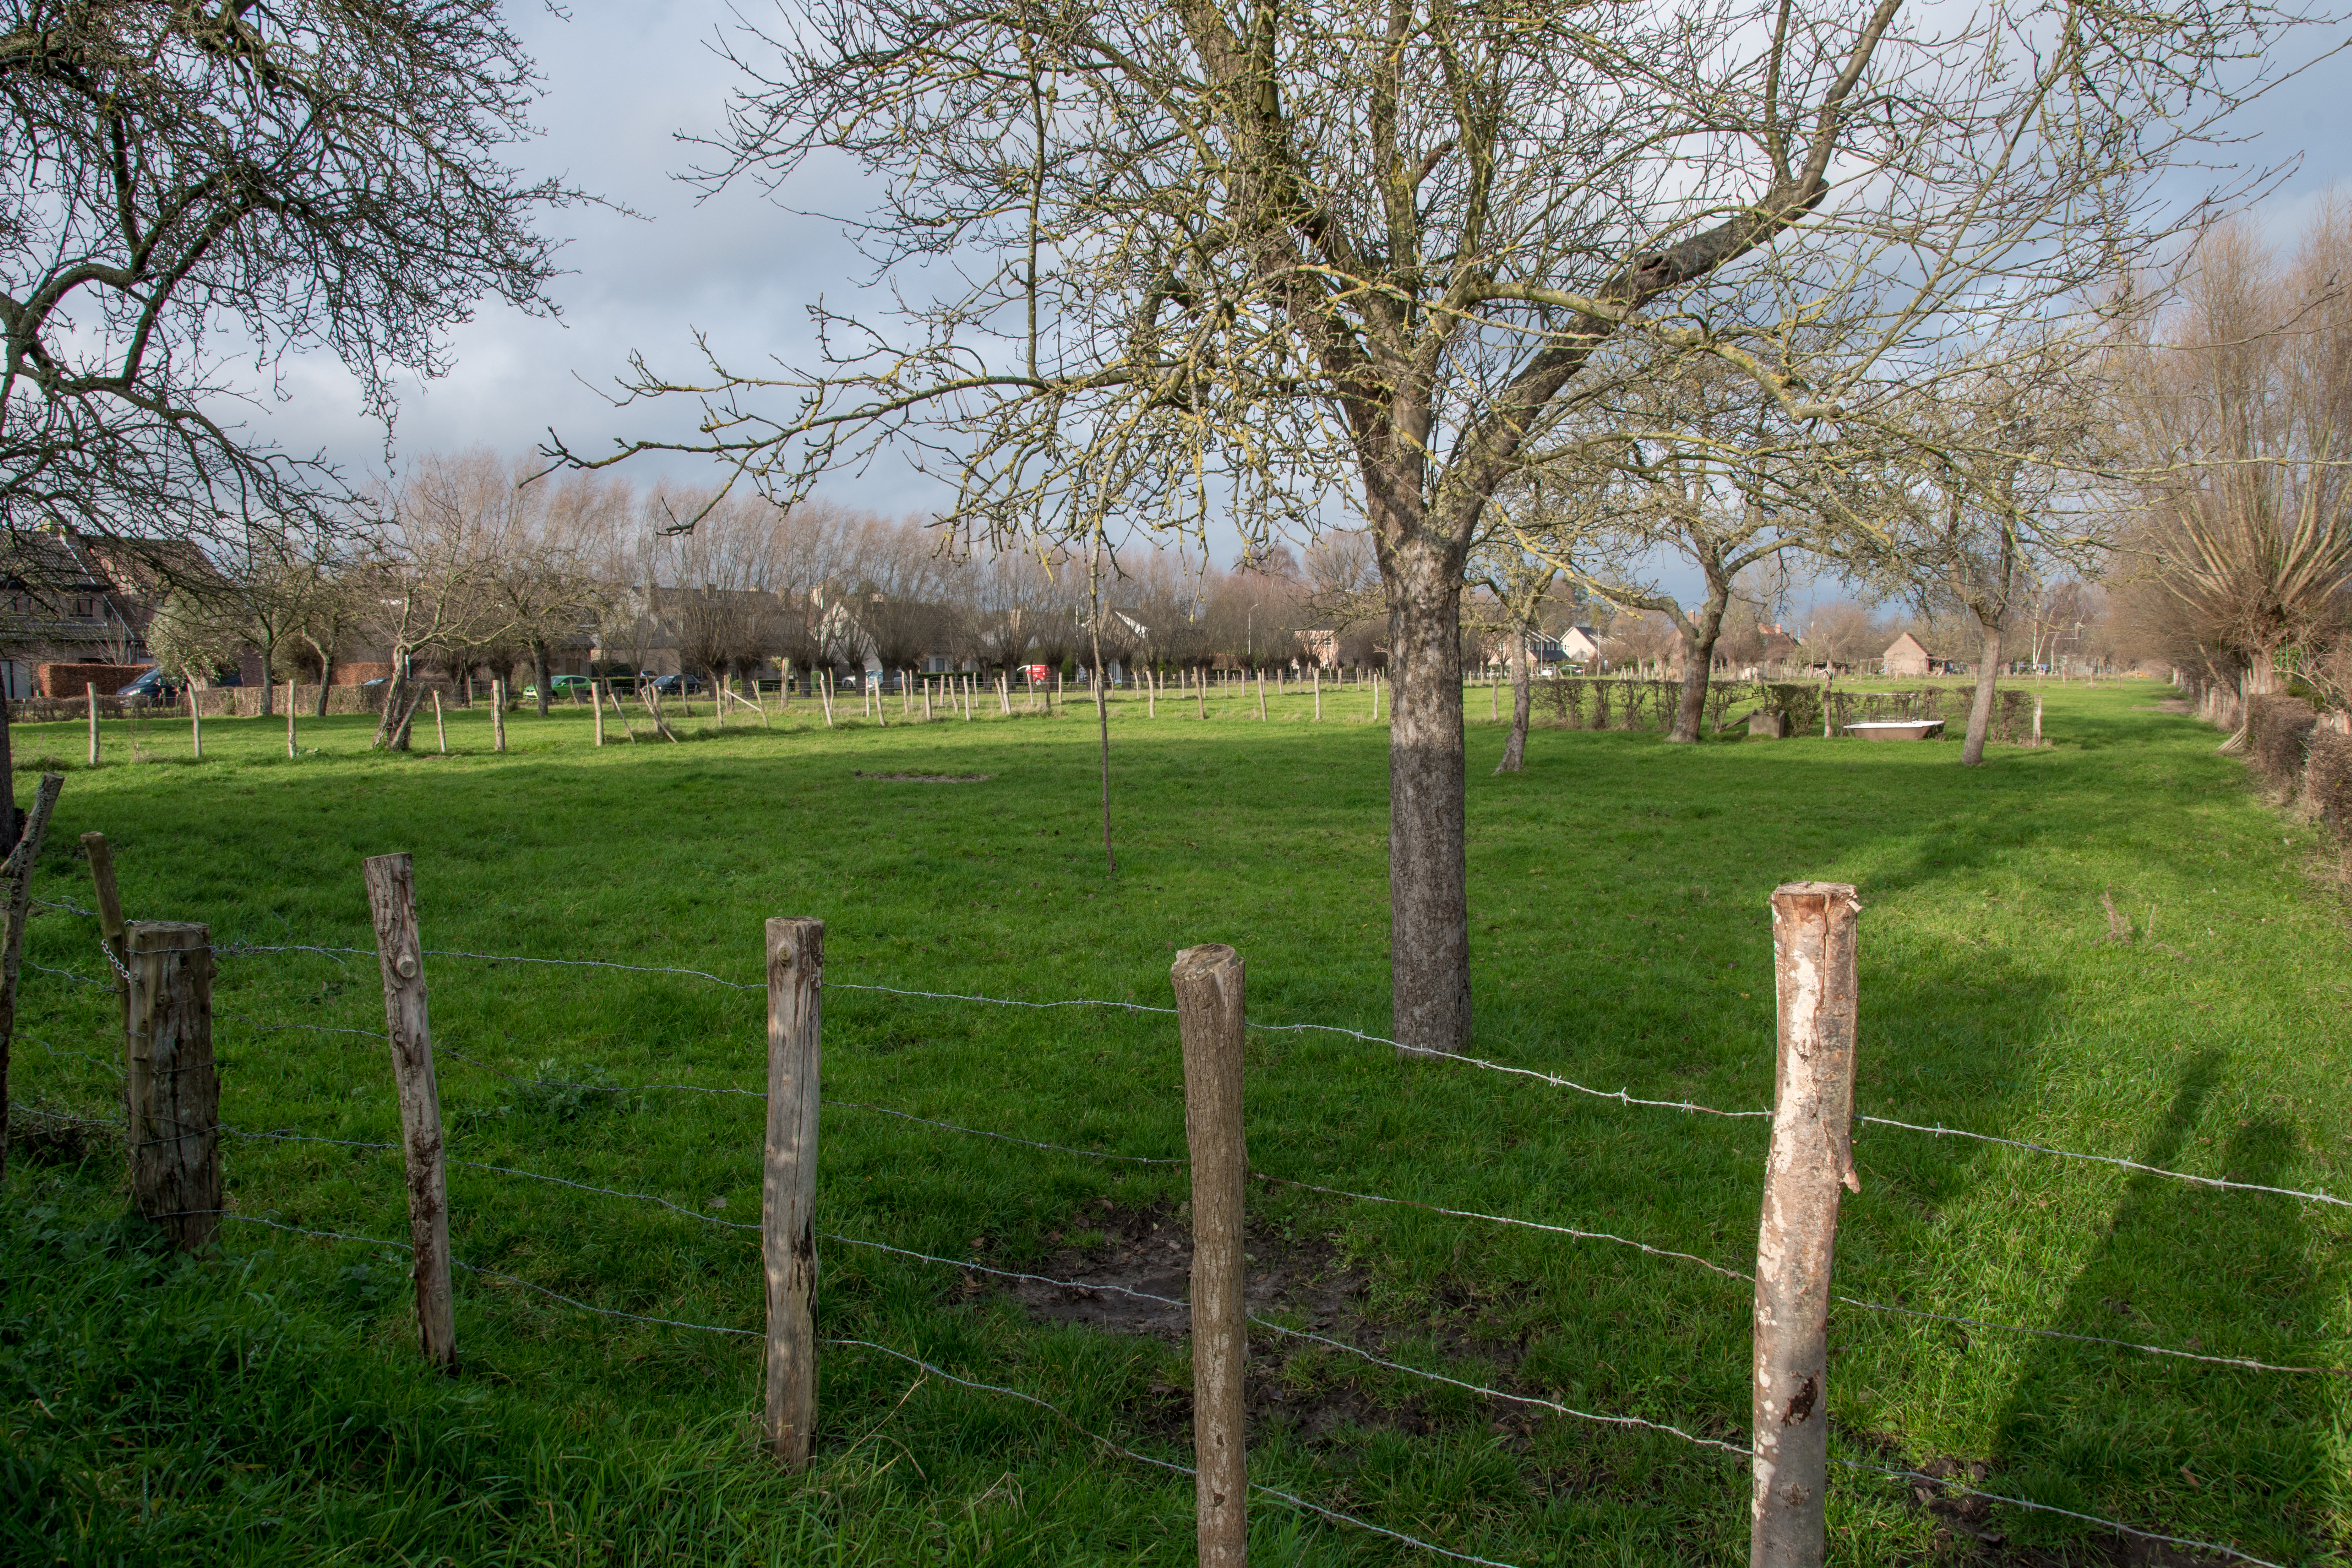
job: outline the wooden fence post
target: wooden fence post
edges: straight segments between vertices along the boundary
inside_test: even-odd
[[[1244,1192],[1247,1168],[1243,1122],[1245,1010],[1244,962],[1230,945],[1210,944],[1186,949],[1171,967],[1182,1047],[1193,1244],[1191,1298],[1198,1562],[1205,1568],[1241,1568],[1246,1560],[1246,1479],[1244,1378],[1247,1350],[1243,1239]]]
[[[445,712],[437,689],[431,693],[435,712],[437,751],[439,754],[447,755]]]
[[[1314,690],[1314,718],[1318,722],[1322,717],[1322,696],[1320,689],[1320,666],[1318,662],[1313,668]]]
[[[428,1363],[445,1371],[455,1371],[454,1310],[450,1278],[443,1134],[432,1054],[427,994],[415,906],[413,858],[405,853],[368,858],[362,866],[378,945],[391,1053],[400,1110],[414,1261],[412,1275],[422,1352]]]
[[[92,768],[99,767],[100,759],[100,741],[94,683],[86,683],[88,726],[88,765]]]
[[[0,912],[6,930],[0,936],[0,1179],[5,1176],[10,1105],[9,1076],[23,933],[29,911],[29,882],[48,820],[63,782],[62,774],[43,774],[32,810],[24,816],[21,835],[5,865],[5,902]],[[0,800],[5,800],[13,812],[13,798],[8,779],[0,775]]]
[[[187,691],[192,730],[192,758],[197,761],[202,761],[202,722],[201,709],[198,689],[191,682]]]
[[[1752,1377],[1751,1568],[1818,1568],[1826,1559],[1824,1498],[1828,1459],[1827,1319],[1841,1188],[1859,1191],[1851,1148],[1857,1000],[1855,889],[1850,885],[1804,882],[1782,885],[1771,895],[1778,1022],[1776,1090],[1757,1260]]]
[[[601,749],[605,743],[604,710],[601,698],[595,682],[592,679],[590,695],[593,726],[593,744]]]
[[[771,918],[765,927],[768,997],[768,1109],[763,1172],[762,1241],[767,1317],[764,1439],[773,1458],[797,1469],[808,1459],[816,1413],[814,1304],[817,1268],[814,1226],[820,1082],[823,921],[811,919]]]
[[[127,1142],[133,1193],[141,1211],[163,1227],[182,1251],[197,1252],[217,1234],[223,1189],[217,1153],[218,1087],[211,1033],[212,956],[207,925],[188,922],[142,921],[129,924],[125,939],[129,987],[126,1062]]]
[[[287,695],[287,755],[290,761],[298,756],[297,734],[297,682],[289,678]]]
[[[503,753],[506,750],[505,698],[506,687],[503,678],[493,678],[491,695],[491,709],[494,752]]]

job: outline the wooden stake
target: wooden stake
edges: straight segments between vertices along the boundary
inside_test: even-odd
[[[1242,1568],[1246,1560],[1246,1479],[1244,1384],[1246,1353],[1243,1236],[1244,1190],[1247,1168],[1243,1122],[1245,1019],[1244,963],[1233,947],[1210,943],[1182,951],[1171,968],[1184,1064],[1186,1132],[1191,1160],[1192,1254],[1191,1297],[1198,1563],[1204,1568]]]
[[[85,683],[88,707],[88,765],[94,769],[100,764],[100,741],[94,683]]]
[[[1208,718],[1205,703],[1205,697],[1207,683],[1205,671],[1195,670],[1193,674],[1193,683],[1199,708],[1199,718],[1204,721]]]
[[[1826,1334],[1840,1188],[1859,1192],[1851,1150],[1857,1001],[1855,889],[1847,884],[1784,884],[1770,896],[1775,945],[1778,1045],[1772,1136],[1767,1168],[1755,1286],[1752,1398],[1751,1568],[1817,1568],[1824,1562],[1829,1397]]]
[[[923,703],[923,715],[927,723],[932,721],[933,715],[931,683],[927,678],[923,683],[922,700]]]
[[[1263,677],[1263,669],[1255,671],[1255,680],[1257,695],[1258,715],[1261,721],[1265,721],[1267,717],[1265,682]]]
[[[1147,698],[1147,719],[1156,718],[1156,694],[1158,683],[1156,669],[1147,667],[1144,672],[1146,683]]]
[[[833,702],[834,686],[832,672],[829,668],[823,671],[820,685],[820,692],[825,724],[828,729],[834,728],[834,706]]]
[[[211,1034],[212,959],[208,926],[188,922],[142,921],[128,925],[125,941],[130,975],[126,1052],[127,1142],[133,1195],[142,1212],[163,1228],[181,1250],[193,1253],[209,1245],[217,1233],[223,1192],[217,1152],[218,1088]]]
[[[437,749],[440,754],[447,754],[445,714],[437,688],[431,694],[435,714]]]
[[[378,944],[391,1053],[401,1113],[414,1259],[413,1277],[422,1352],[429,1364],[453,1373],[457,1364],[448,1247],[443,1133],[432,1053],[427,995],[415,904],[412,857],[404,853],[367,858],[362,866]]]
[[[506,683],[502,678],[494,678],[491,686],[491,713],[493,734],[493,751],[502,754],[507,749],[505,716],[506,700]],[[436,691],[436,715],[438,711],[437,695]]]
[[[0,914],[6,927],[0,934],[0,1178],[5,1180],[9,1125],[9,1067],[13,1040],[23,933],[29,910],[29,883],[48,820],[63,782],[62,774],[44,773],[31,811],[25,816],[18,842],[5,863],[6,902]],[[11,781],[0,777],[0,789],[12,789]]]
[[[194,760],[201,761],[203,755],[201,713],[197,689],[192,681],[187,690],[192,729],[192,753]]]
[[[287,754],[289,760],[298,757],[296,700],[297,696],[297,682],[289,678],[287,697]]]
[[[1319,676],[1320,665],[1317,664],[1313,668],[1314,718],[1318,722],[1322,717],[1322,702]]]
[[[807,1461],[816,1414],[814,1308],[817,1269],[814,1226],[814,1199],[818,1150],[823,921],[810,919],[771,918],[765,927],[768,987],[768,1110],[763,1180],[762,1245],[767,1305],[765,1439],[773,1459],[796,1469]]]
[[[100,921],[101,941],[113,962],[115,989],[126,1010],[124,1015],[127,1027],[128,988],[122,973],[126,971],[125,924],[109,843],[102,833],[94,831],[82,834],[80,840],[90,867]]]
[[[591,701],[593,720],[593,745],[600,748],[605,744],[605,739],[603,700],[599,694],[599,683],[591,679]]]

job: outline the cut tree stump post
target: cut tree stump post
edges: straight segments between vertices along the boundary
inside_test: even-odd
[[[1262,668],[1255,672],[1255,679],[1258,711],[1258,717],[1261,721],[1265,721],[1267,718],[1266,699]]]
[[[823,921],[811,919],[771,918],[765,927],[768,997],[768,1111],[763,1169],[762,1245],[767,1308],[764,1439],[774,1460],[796,1469],[808,1459],[815,1418],[814,1306],[817,1268],[814,1226],[820,1082]]]
[[[601,749],[605,743],[604,710],[603,703],[596,683],[591,682],[591,703],[593,718],[593,744]]]
[[[449,1260],[443,1133],[432,1053],[427,994],[415,904],[415,879],[411,856],[404,853],[367,858],[362,866],[378,945],[391,1054],[400,1109],[414,1261],[412,1273],[422,1352],[430,1365],[453,1373],[457,1363]]]
[[[287,732],[286,736],[287,754],[289,760],[297,757],[298,750],[296,700],[297,694],[297,682],[289,679],[287,694]]]
[[[1314,717],[1318,722],[1322,717],[1322,701],[1319,674],[1320,667],[1318,663],[1314,668]]]
[[[1245,1010],[1244,962],[1230,945],[1208,944],[1182,951],[1171,967],[1184,1066],[1186,1131],[1191,1162],[1192,1251],[1191,1301],[1198,1562],[1205,1568],[1241,1568],[1246,1560],[1246,1478],[1244,1382],[1246,1355],[1243,1233],[1244,1190],[1247,1168],[1243,1123]]]
[[[1783,885],[1771,895],[1778,1021],[1776,1089],[1756,1270],[1752,1386],[1751,1568],[1820,1568],[1826,1552],[1824,1502],[1828,1458],[1827,1320],[1841,1189],[1859,1191],[1851,1148],[1857,1004],[1855,889],[1850,885],[1806,882]]]
[[[446,731],[446,721],[443,705],[437,689],[431,693],[435,714],[437,749],[440,754],[446,755],[448,751]]]
[[[211,1243],[218,1230],[223,1192],[218,1156],[218,1089],[211,1032],[212,956],[207,925],[186,922],[131,922],[124,936],[130,978],[126,1044],[127,1142],[133,1195],[142,1212],[163,1228],[183,1252],[196,1252]]]
[[[496,752],[503,753],[507,749],[505,714],[505,681],[501,679],[494,679],[492,684],[492,708],[493,748]]]
[[[25,816],[20,837],[5,865],[5,902],[0,906],[0,920],[5,920],[5,932],[0,932],[0,1179],[5,1175],[10,1110],[9,1075],[23,938],[30,904],[29,884],[49,819],[63,782],[62,774],[44,773],[31,811]],[[0,774],[0,791],[12,791],[11,781]],[[5,797],[13,810],[13,794]]]
[[[99,767],[100,759],[100,740],[94,683],[86,683],[88,727],[88,765],[92,768]]]
[[[201,709],[198,690],[192,682],[188,689],[188,700],[192,729],[192,755],[194,760],[201,761],[203,756],[203,740]]]

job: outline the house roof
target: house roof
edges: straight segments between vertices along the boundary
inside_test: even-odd
[[[1886,649],[1883,657],[1893,658],[1907,645],[1910,649],[1922,656],[1933,658],[1940,656],[1934,655],[1910,632],[1905,631]]]

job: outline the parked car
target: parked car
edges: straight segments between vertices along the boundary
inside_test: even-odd
[[[178,702],[184,689],[184,683],[160,666],[149,669],[119,689],[116,695],[123,702],[136,706],[161,705]]]
[[[689,696],[698,694],[704,689],[704,683],[697,677],[688,674],[659,677],[653,681],[653,689],[657,694],[667,696]]]
[[[550,684],[551,696],[559,699],[568,698],[576,692],[583,696],[593,696],[594,680],[588,676],[570,675],[559,675],[551,678]],[[536,682],[522,688],[520,697],[535,700],[538,695]]]

